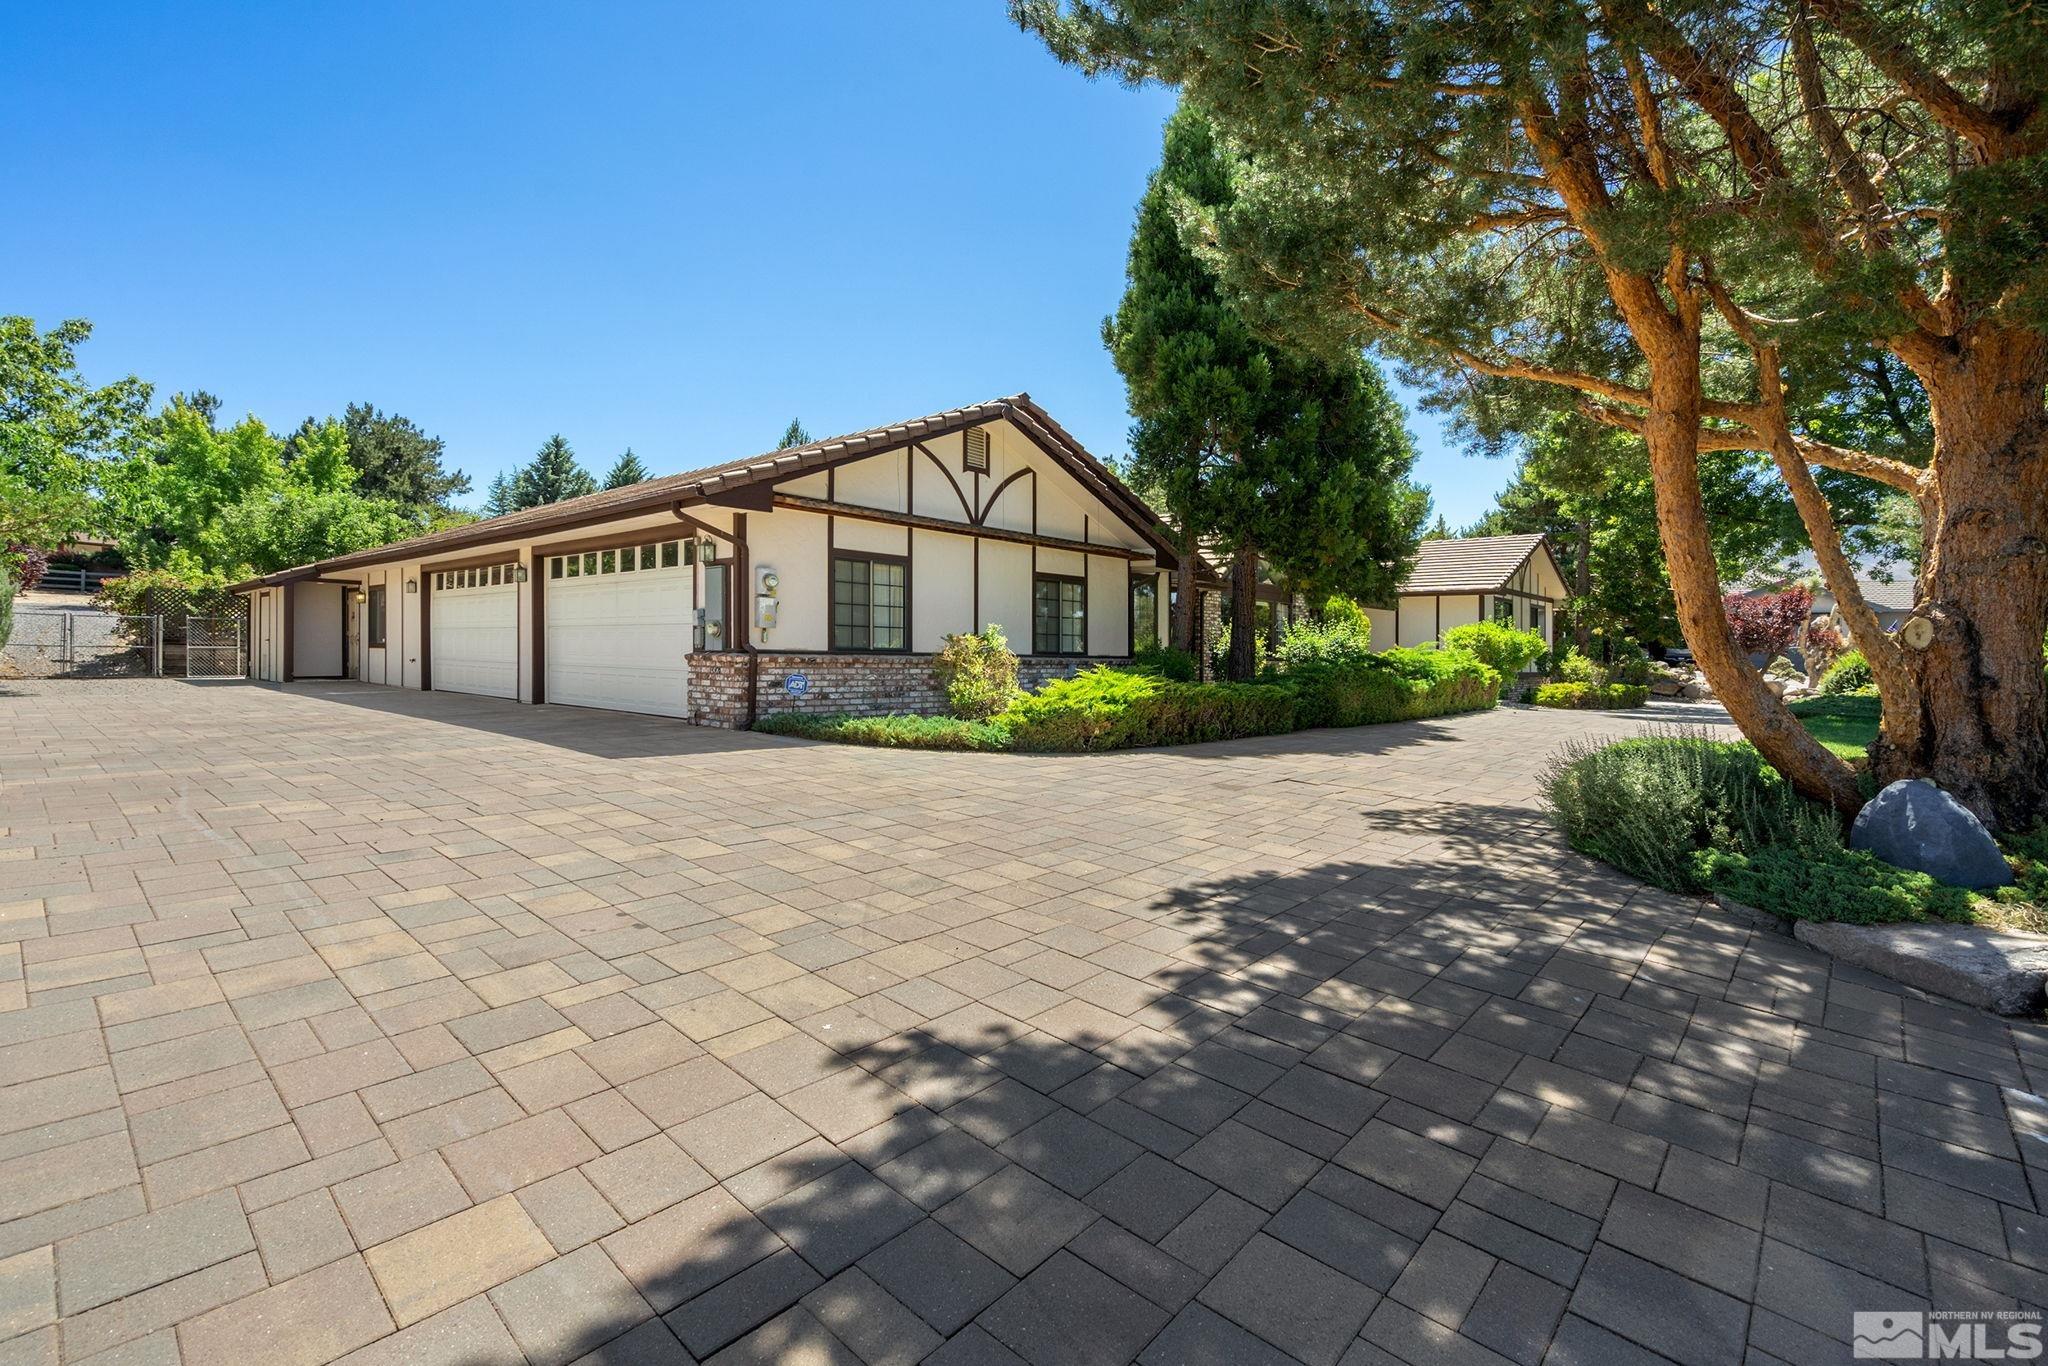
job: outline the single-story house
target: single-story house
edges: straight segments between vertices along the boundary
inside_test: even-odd
[[[1391,609],[1369,608],[1375,647],[1415,646],[1439,641],[1454,626],[1489,620],[1542,634],[1547,648],[1554,644],[1557,615],[1570,594],[1563,571],[1545,535],[1526,534],[1425,540],[1420,544],[1413,569],[1401,585],[1396,603]]]
[[[930,661],[947,635],[1000,624],[1020,657],[1027,687],[1092,662],[1122,661],[1164,629],[1166,576],[1178,563],[1157,519],[1143,501],[1028,396],[1021,394],[521,511],[234,584],[251,598],[251,674],[269,682],[327,678],[672,716],[707,725],[744,726],[764,711],[867,712],[940,707]]]
[[[1888,633],[1896,630],[1915,611],[1917,572],[1912,564],[1905,562],[1858,564],[1855,580],[1866,603],[1877,617],[1880,627]],[[1823,581],[1815,588],[1810,614],[1811,618],[1832,617],[1836,628],[1847,638],[1847,629],[1837,610],[1836,598]]]

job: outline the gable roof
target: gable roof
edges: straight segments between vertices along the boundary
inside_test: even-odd
[[[1399,590],[1403,595],[1494,592],[1503,589],[1540,548],[1564,578],[1544,535],[1534,534],[1425,540],[1419,545],[1413,569]]]
[[[1176,563],[1172,546],[1162,533],[1160,519],[1142,499],[1024,392],[1005,397],[594,493],[260,576],[230,586],[233,592],[310,578],[332,571],[429,555],[662,511],[679,504],[701,504],[752,484],[777,481],[1001,419],[1008,420],[1147,541],[1163,566]]]

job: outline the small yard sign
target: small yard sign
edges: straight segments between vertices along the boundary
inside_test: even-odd
[[[807,676],[799,672],[792,672],[784,679],[784,690],[791,697],[801,697],[807,694],[810,686]]]

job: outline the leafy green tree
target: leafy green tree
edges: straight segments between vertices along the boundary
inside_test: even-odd
[[[783,449],[810,444],[813,438],[799,418],[792,418],[781,437],[778,449]]]
[[[1393,0],[1377,5],[1216,5],[1190,0],[1013,0],[1013,12],[1061,57],[1098,72],[1169,82],[1210,112],[1247,163],[1236,202],[1201,225],[1219,271],[1244,308],[1294,338],[1386,348],[1442,397],[1503,432],[1564,390],[1590,416],[1645,438],[1662,548],[1685,637],[1742,730],[1799,791],[1853,812],[1863,800],[1855,775],[1802,728],[1744,661],[1728,632],[1697,460],[1702,450],[1762,452],[1781,479],[1883,697],[1883,728],[1870,756],[1879,780],[1926,774],[1993,822],[2023,828],[2048,815],[2048,697],[2038,660],[2048,606],[2048,393],[2048,31],[2006,6],[1950,0],[1770,0],[1739,10],[1701,0],[1573,6],[1545,0],[1479,11],[1452,0]],[[1934,633],[1923,651],[1886,636],[1860,595],[1817,466],[1900,490],[1921,503],[1928,552],[1918,609]],[[1919,385],[1937,436],[1927,462],[1826,440],[1808,418],[1857,370],[1886,354]]]
[[[617,459],[604,478],[602,488],[607,489],[616,489],[647,480],[654,477],[629,447]]]
[[[152,386],[132,376],[99,387],[88,383],[77,365],[76,351],[91,336],[91,323],[75,318],[40,332],[30,317],[0,316],[0,473],[37,492],[84,494],[91,484],[90,461],[119,450],[146,417]]]
[[[1331,593],[1384,600],[1409,558],[1427,501],[1406,479],[1414,453],[1385,383],[1355,348],[1331,358],[1286,352],[1255,333],[1204,260],[1184,221],[1229,204],[1235,195],[1232,165],[1203,114],[1185,106],[1167,124],[1161,163],[1142,198],[1129,250],[1128,286],[1116,314],[1104,323],[1104,339],[1126,383],[1133,415],[1131,470],[1141,484],[1159,491],[1179,537],[1183,564],[1195,565],[1199,547],[1211,538],[1233,560],[1229,675],[1248,679],[1256,668],[1255,594],[1262,558],[1276,578],[1319,599]],[[1196,593],[1177,594],[1173,639],[1193,641]]]
[[[537,507],[596,492],[599,486],[593,476],[577,462],[573,450],[564,437],[555,433],[544,442],[531,462],[520,470],[514,480],[514,502],[517,509]]]
[[[444,508],[471,489],[472,483],[467,473],[444,468],[445,444],[441,438],[427,434],[405,416],[385,413],[368,403],[350,403],[345,409],[340,423],[347,438],[350,463],[357,469],[356,491],[365,497],[430,508]],[[319,424],[309,416],[285,442],[284,457],[287,466],[298,458],[299,443]]]

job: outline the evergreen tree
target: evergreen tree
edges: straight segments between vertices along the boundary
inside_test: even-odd
[[[518,472],[502,472],[492,477],[488,486],[482,515],[488,519],[519,510],[517,482]]]
[[[1469,535],[1482,535],[1499,534],[1495,532],[1475,529],[1460,533],[1454,533],[1443,514],[1439,513],[1432,524],[1420,534],[1423,541],[1449,539],[1458,534]]]
[[[605,477],[602,485],[603,489],[614,489],[644,481],[653,477],[629,446],[618,458]]]
[[[514,482],[514,504],[520,509],[546,505],[596,492],[598,485],[592,475],[577,462],[572,448],[563,436],[555,433],[544,442],[531,462],[519,471]]]
[[[808,444],[814,439],[798,418],[792,418],[782,435],[778,449],[784,449]]]
[[[1335,359],[1286,352],[1254,332],[1199,254],[1200,220],[1234,200],[1233,168],[1206,116],[1184,106],[1167,125],[1161,162],[1141,202],[1129,250],[1127,289],[1116,314],[1104,323],[1104,339],[1129,389],[1133,478],[1159,491],[1174,525],[1184,566],[1193,567],[1198,546],[1213,539],[1232,559],[1231,678],[1250,678],[1256,664],[1255,587],[1263,559],[1274,578],[1319,597],[1335,591],[1375,601],[1387,598],[1410,556],[1427,498],[1406,481],[1414,452],[1384,381],[1354,348]],[[1194,640],[1196,594],[1185,590],[1176,598],[1173,637],[1181,645]]]
[[[473,485],[467,473],[443,467],[445,445],[440,437],[428,435],[407,417],[384,413],[369,403],[350,403],[340,422],[347,436],[350,463],[358,470],[357,490],[361,495],[429,509],[445,508]],[[319,424],[309,416],[285,442],[284,459],[288,465],[298,458],[300,445]]]

